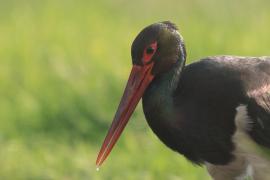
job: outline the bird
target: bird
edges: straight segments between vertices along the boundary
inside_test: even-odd
[[[249,178],[256,180],[270,180],[270,165],[270,57],[265,56],[259,57],[248,57],[225,55],[205,57],[190,64],[186,64],[187,56],[185,44],[178,28],[175,24],[169,21],[164,21],[152,24],[144,28],[137,36],[133,42],[131,47],[132,67],[130,75],[121,100],[109,130],[98,155],[95,165],[100,166],[108,156],[129,120],[138,103],[142,98],[143,111],[147,122],[154,133],[167,147],[180,154],[195,165],[206,166],[207,171],[214,180],[238,180]]]

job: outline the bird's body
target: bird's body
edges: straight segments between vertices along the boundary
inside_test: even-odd
[[[270,57],[257,57],[216,56],[203,59],[185,66],[186,58],[185,44],[175,25],[167,21],[148,26],[139,33],[132,45],[132,55],[133,67],[123,96],[110,129],[105,139],[97,160],[97,165],[101,164],[108,155],[119,137],[141,97],[143,96],[143,108],[146,119],[150,127],[163,143],[173,150],[182,154],[193,163],[206,165],[209,172],[215,180],[241,180],[249,176],[255,180],[265,180],[270,179],[268,171],[270,167],[270,147]]]
[[[256,144],[270,148],[270,57],[253,58],[249,57],[219,56],[204,59],[186,66],[182,71],[173,70],[160,76],[150,84],[143,97],[143,107],[147,121],[152,129],[163,142],[172,149],[182,154],[194,163],[205,163],[209,166],[209,171],[216,176],[220,176],[222,174],[215,172],[223,167],[231,170],[231,173],[226,172],[226,176],[239,176],[243,173],[248,172],[246,168],[256,169],[248,161],[264,159],[268,157],[258,156],[252,141]],[[243,167],[239,168],[239,163],[245,163]],[[247,116],[238,116],[244,112]],[[237,119],[240,124],[237,127]],[[265,166],[260,163],[260,166]],[[248,138],[250,141],[246,142]]]

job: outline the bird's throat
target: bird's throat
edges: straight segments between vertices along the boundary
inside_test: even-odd
[[[158,122],[159,121],[164,122],[170,119],[171,119],[171,117],[174,113],[170,112],[173,110],[173,96],[174,92],[178,86],[181,75],[182,70],[184,66],[184,62],[182,61],[178,61],[169,71],[162,74],[157,77],[154,78],[154,79],[145,92],[143,98],[143,108],[145,116],[150,126],[152,127],[153,125],[152,121]]]

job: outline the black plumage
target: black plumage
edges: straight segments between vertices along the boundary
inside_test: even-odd
[[[133,67],[124,93],[110,129],[105,139],[97,160],[97,166],[103,163],[119,137],[141,97],[145,116],[150,127],[163,143],[173,150],[178,152],[194,163],[206,165],[209,172],[216,180],[224,180],[244,178],[246,174],[255,179],[261,180],[269,177],[268,170],[270,160],[263,157],[260,149],[270,149],[270,57],[213,56],[202,59],[186,66],[187,55],[183,39],[174,23],[167,22],[156,23],[144,28],[134,40],[131,51]]]
[[[251,119],[251,129],[246,132],[259,144],[270,148],[270,115],[269,111],[270,103],[269,95],[270,89],[270,58],[265,57],[261,58],[224,56],[217,56],[203,59],[197,62],[185,66],[178,81],[177,87],[168,88],[167,92],[172,91],[172,103],[170,108],[175,109],[176,116],[172,116],[173,113],[169,113],[163,120],[160,111],[165,111],[168,105],[154,95],[161,95],[152,91],[159,91],[158,87],[160,80],[153,81],[149,88],[145,94],[149,93],[149,99],[159,99],[158,102],[150,102],[156,106],[149,110],[150,105],[144,101],[146,118],[156,134],[170,147],[179,152],[195,163],[201,163],[205,161],[216,164],[225,164],[232,160],[233,156],[234,145],[232,141],[232,137],[235,131],[235,122],[236,108],[240,105],[247,105],[249,115]],[[152,110],[160,113],[151,114]],[[164,129],[169,123],[170,127]]]

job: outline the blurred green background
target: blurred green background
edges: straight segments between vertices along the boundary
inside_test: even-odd
[[[188,55],[188,63],[209,55],[228,54],[251,56],[270,55],[270,19],[270,0],[169,0],[165,1],[147,0],[128,1],[124,0],[103,0],[99,1],[89,0],[45,0],[41,1],[31,0],[0,0],[0,159],[0,179],[63,179],[67,180],[80,179],[122,179],[135,180],[139,179],[152,180],[161,179],[206,180],[210,179],[203,167],[196,167],[179,155],[166,148],[153,134],[146,124],[140,105],[133,115],[131,120],[117,145],[99,172],[95,171],[95,158],[117,106],[131,67],[130,46],[134,38],[143,27],[152,23],[167,20],[171,20],[179,26],[186,42]]]

